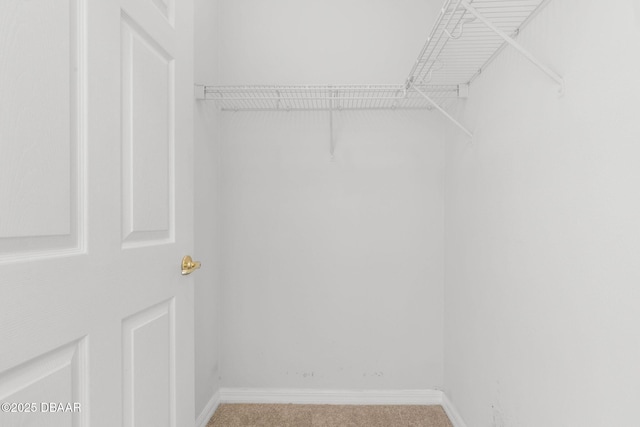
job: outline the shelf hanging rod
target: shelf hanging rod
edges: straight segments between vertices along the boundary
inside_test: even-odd
[[[257,99],[261,101],[274,101],[279,102],[288,100],[293,101],[330,101],[334,100],[339,101],[365,101],[369,100],[378,101],[398,101],[406,99],[406,96],[357,96],[351,97],[347,96],[325,97],[312,96],[286,97],[274,97],[262,96],[258,97],[254,96],[224,96],[221,94],[216,94],[220,96],[220,100],[229,101],[240,101]],[[340,109],[339,104],[337,109]]]
[[[246,88],[229,90],[228,88],[219,89],[211,86],[206,87],[205,95],[213,95],[218,96],[220,100],[231,101],[242,101],[257,98],[262,101],[275,101],[277,105],[282,105],[286,100],[293,101],[299,100],[312,101],[362,101],[373,100],[382,101],[386,100],[393,101],[399,101],[407,98],[406,86],[402,85],[397,85],[393,87],[378,89],[373,89],[378,93],[367,95],[365,88],[347,88],[335,89],[330,87],[318,88],[317,90],[305,92],[304,90],[286,88],[278,89]],[[340,105],[336,104],[336,109],[340,109]]]
[[[471,138],[473,137],[473,134],[465,127],[433,100],[425,93],[419,89],[415,85],[411,87],[435,107],[435,108],[452,122]]]
[[[466,0],[461,0],[462,6],[479,20],[522,54],[531,62],[535,65],[552,79],[560,85],[560,93],[564,92],[564,80],[561,76],[539,61],[526,49],[506,33],[498,28],[481,14]]]

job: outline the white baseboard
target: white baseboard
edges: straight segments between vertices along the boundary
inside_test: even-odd
[[[442,406],[454,427],[467,427],[466,424],[455,407],[446,394],[442,393]]]
[[[327,390],[305,389],[263,389],[241,388],[222,388],[220,392],[220,402],[225,403],[232,403],[311,404],[363,405],[442,405],[442,392],[438,390]]]
[[[195,427],[205,427],[210,419],[211,418],[221,402],[221,396],[220,391],[217,391],[206,405],[196,420]]]

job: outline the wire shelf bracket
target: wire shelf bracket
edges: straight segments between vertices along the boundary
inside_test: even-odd
[[[478,20],[480,21],[503,39],[507,43],[513,47],[532,63],[536,66],[559,85],[559,94],[564,94],[564,78],[547,66],[542,63],[519,43],[488,20],[466,0],[461,0],[462,6]]]
[[[473,137],[473,134],[463,125],[459,122],[451,115],[445,110],[441,107],[425,93],[421,91],[421,90],[417,88],[412,86],[414,90],[415,90],[427,100],[431,103],[434,108],[435,108],[459,128],[467,135],[471,138]]]

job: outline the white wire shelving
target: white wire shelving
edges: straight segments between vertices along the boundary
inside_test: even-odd
[[[205,98],[216,102],[220,109],[224,111],[250,111],[273,110],[295,111],[304,110],[314,110],[318,111],[412,109],[425,109],[432,108],[431,104],[415,90],[409,89],[404,85],[311,85],[307,86],[205,86],[204,91]],[[440,104],[447,105],[456,100],[459,95],[459,89],[457,85],[424,85],[419,88]]]
[[[515,40],[520,31],[550,0],[447,0],[444,5],[432,30],[407,79],[407,84],[471,84],[497,55],[510,43],[522,53],[526,52]],[[546,68],[529,55],[537,65]]]
[[[292,111],[311,110],[322,111],[361,110],[394,110],[437,109],[471,138],[472,133],[453,117],[449,110],[459,99],[467,97],[469,86],[506,46],[512,46],[559,85],[561,93],[564,85],[562,77],[538,60],[516,41],[519,31],[551,0],[446,0],[432,30],[404,84],[394,85],[322,85],[255,86],[199,86],[196,93],[199,99],[213,100],[222,111]]]

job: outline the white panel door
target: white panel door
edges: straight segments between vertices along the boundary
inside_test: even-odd
[[[180,260],[193,250],[192,113],[193,105],[192,0],[1,0],[0,5],[0,405],[0,427],[34,426],[61,427],[182,427],[194,425],[193,376],[193,277],[181,275]]]

